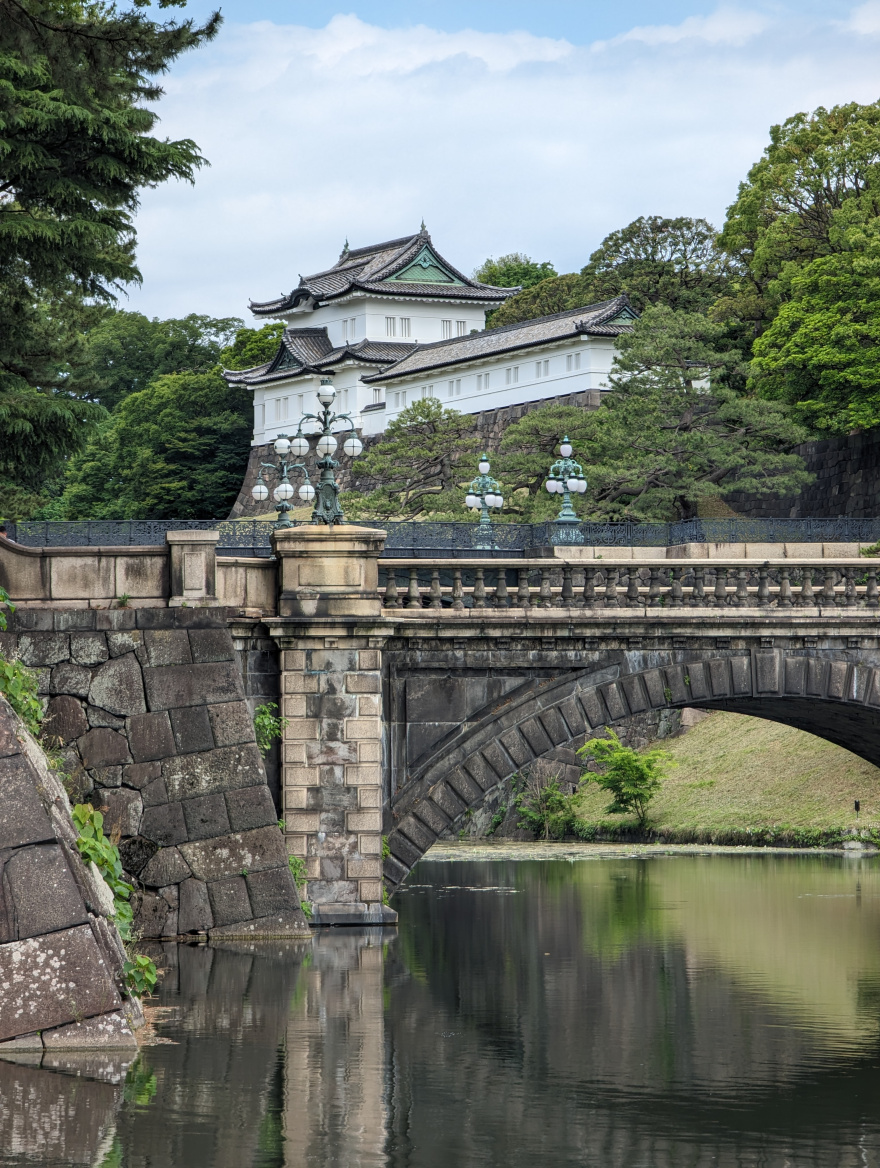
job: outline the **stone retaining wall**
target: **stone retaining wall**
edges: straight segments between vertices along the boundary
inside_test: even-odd
[[[137,1050],[130,1023],[142,1024],[139,1004],[126,998],[123,970],[125,954],[118,931],[110,919],[114,911],[113,894],[93,864],[85,865],[76,845],[77,836],[64,790],[41,750],[4,699],[0,697],[0,1055],[12,1053],[51,1061],[71,1050],[99,1047]]]
[[[139,887],[135,928],[143,937],[170,937],[198,932],[216,936],[301,936],[309,933],[288,864],[288,854],[258,748],[224,610],[176,609],[53,610],[20,608],[9,620],[9,632],[0,635],[0,654],[16,656],[39,672],[40,692],[47,700],[44,734],[55,736],[62,751],[70,794],[75,801],[89,801],[105,813],[105,830],[118,836],[124,865]]]

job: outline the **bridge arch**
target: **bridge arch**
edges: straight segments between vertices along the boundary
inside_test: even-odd
[[[658,659],[669,655],[655,652],[631,652],[624,663],[568,671],[554,678],[534,680],[489,706],[464,727],[440,740],[390,801],[394,826],[388,836],[389,855],[384,864],[385,880],[396,887],[444,830],[456,826],[470,809],[479,806],[495,787],[555,748],[568,745],[646,711],[682,708],[724,709],[784,723],[827,739],[880,766],[880,669],[857,652],[842,649],[804,650],[757,649],[738,651],[675,654],[676,660],[658,664]]]

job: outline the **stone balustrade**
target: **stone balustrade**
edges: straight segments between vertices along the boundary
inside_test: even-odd
[[[533,609],[572,608],[595,610],[627,608],[633,610],[747,608],[857,608],[876,609],[880,604],[878,581],[879,558],[779,560],[685,560],[677,563],[664,559],[632,561],[610,557],[602,562],[567,563],[556,560],[433,560],[384,560],[379,571],[385,615],[434,615],[445,610],[459,614],[491,608]]]

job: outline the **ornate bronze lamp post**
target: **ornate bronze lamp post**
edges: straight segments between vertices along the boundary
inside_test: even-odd
[[[304,481],[297,491],[303,502],[315,501],[310,523],[331,525],[344,523],[344,516],[339,503],[339,490],[334,471],[340,465],[332,456],[338,445],[337,439],[331,432],[331,428],[339,422],[347,422],[349,429],[343,443],[343,451],[354,458],[362,452],[363,446],[356,434],[350,415],[332,413],[332,407],[336,394],[330,378],[322,378],[317,396],[321,407],[321,414],[304,414],[299,422],[296,434],[292,438],[283,434],[275,440],[274,449],[279,458],[279,463],[262,463],[251,495],[260,503],[269,497],[269,489],[263,478],[263,470],[278,475],[279,482],[272,495],[277,504],[278,518],[275,527],[291,527],[290,513],[294,488],[289,479],[289,473],[294,470],[302,471]],[[322,456],[318,462],[320,473],[317,488],[312,484],[305,464],[291,461],[290,455],[301,457],[310,451],[309,437],[302,434],[302,425],[309,421],[317,422],[321,428],[320,433],[310,436],[317,437],[316,452]]]
[[[464,503],[470,510],[480,510],[480,517],[477,541],[474,546],[481,550],[491,550],[495,548],[490,510],[499,509],[503,506],[500,483],[489,475],[490,464],[487,456],[484,452],[478,465],[479,475],[471,483]]]
[[[582,466],[571,458],[573,449],[566,435],[560,446],[560,458],[554,462],[550,469],[545,485],[548,492],[562,494],[563,500],[559,515],[554,522],[558,525],[555,542],[562,544],[583,544],[583,535],[576,527],[580,521],[574,510],[571,500],[571,494],[583,494],[587,488],[587,481],[583,474]]]

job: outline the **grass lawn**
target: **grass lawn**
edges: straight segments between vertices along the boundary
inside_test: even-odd
[[[787,827],[827,830],[856,828],[880,830],[880,769],[840,747],[812,735],[778,723],[726,712],[715,712],[679,738],[654,744],[668,750],[678,765],[671,768],[661,790],[650,807],[650,826],[664,835]],[[597,788],[589,788],[579,798],[578,815],[587,821],[608,826],[627,824],[627,817],[602,814],[609,798]],[[862,803],[858,821],[854,814],[855,799]]]

